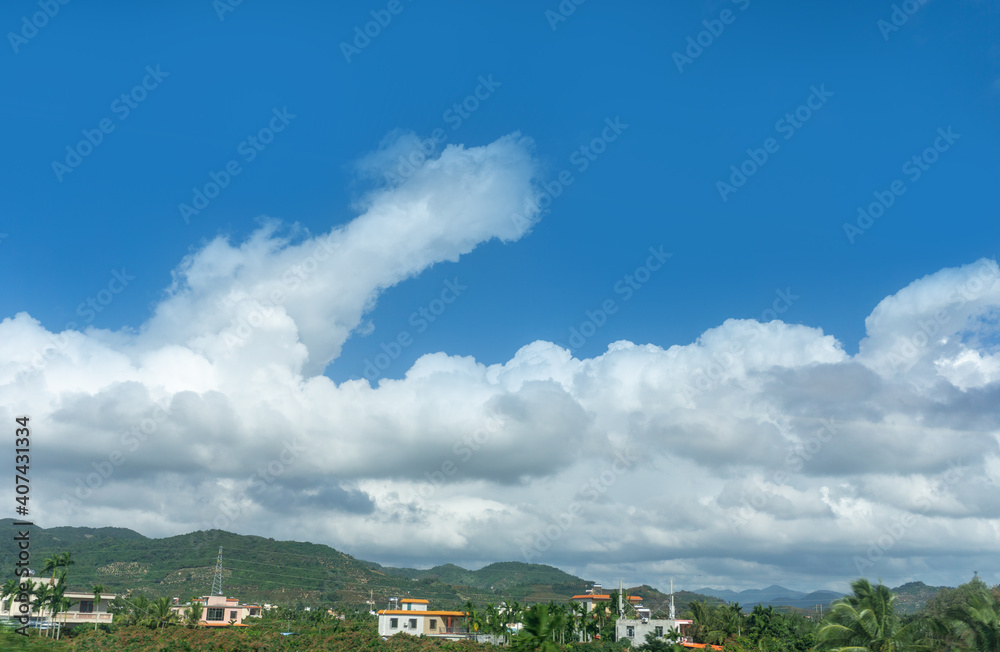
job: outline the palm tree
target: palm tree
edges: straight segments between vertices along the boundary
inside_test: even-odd
[[[166,624],[171,624],[177,620],[177,616],[171,608],[171,602],[169,597],[161,597],[151,603],[151,613],[154,621],[157,628],[165,628]]]
[[[61,555],[58,553],[50,557],[45,558],[44,561],[43,573],[46,572],[52,571],[51,579],[54,580],[55,576],[55,572],[61,565],[60,563]]]
[[[200,601],[192,598],[190,608],[186,614],[186,625],[190,628],[196,627],[199,625],[204,608]]]
[[[64,596],[65,583],[61,581],[57,585],[52,588],[52,594],[49,599],[53,620],[58,620],[58,613],[66,612],[77,601],[72,601]],[[61,635],[61,628],[57,630],[57,641]]]
[[[484,630],[495,637],[500,635],[501,631],[500,627],[498,625],[500,618],[500,611],[498,607],[491,603],[487,603],[485,608],[484,625]]]
[[[588,609],[585,603],[570,602],[570,610],[574,621],[575,629],[579,635],[579,642],[585,642],[587,634]]]
[[[35,588],[34,592],[34,602],[31,611],[37,612],[40,618],[44,621],[45,611],[49,606],[50,601],[53,595],[53,588],[48,584],[43,584]]]
[[[149,623],[149,614],[151,606],[150,600],[143,595],[139,595],[129,602],[130,609],[125,618],[126,624],[145,625]]]
[[[475,610],[474,606],[471,600],[468,600],[464,608],[466,615],[466,619],[467,627],[470,633],[474,633],[479,631],[483,623],[481,614]]]
[[[704,600],[691,602],[689,606],[692,622],[692,636],[695,642],[702,643],[707,642],[708,634],[712,628],[712,613]]]
[[[753,643],[761,647],[765,646],[765,641],[777,638],[779,635],[777,621],[773,606],[769,605],[766,607],[761,604],[756,604],[750,614],[746,616],[746,623],[748,631],[747,637]]]
[[[94,610],[96,614],[99,610],[102,592],[103,594],[106,589],[103,585],[97,584],[92,587]],[[98,627],[98,620],[95,615],[95,631]]]
[[[560,648],[554,639],[555,633],[562,629],[563,623],[558,613],[553,614],[548,605],[536,604],[523,611],[523,626],[514,639],[513,649],[525,652],[559,652]]]
[[[10,597],[13,603],[13,598],[19,594],[20,590],[20,585],[17,579],[8,579],[0,588],[0,601],[5,601]],[[7,609],[11,609],[9,605]]]
[[[548,605],[549,613],[553,621],[554,627],[558,625],[554,632],[553,636],[554,640],[561,645],[565,644],[567,629],[572,629],[572,617],[568,614],[566,605],[557,605],[551,600]]]
[[[520,621],[521,616],[524,610],[516,600],[507,605],[501,614],[500,613],[502,630],[505,645],[510,643],[510,634],[509,625]]]
[[[63,568],[68,570],[69,566],[73,565],[77,562],[72,558],[72,552],[68,551],[57,555],[56,556],[59,565]]]
[[[728,638],[734,634],[738,637],[742,635],[742,627],[744,616],[742,608],[739,603],[733,603],[727,607],[724,612],[725,620],[725,626]]]
[[[861,578],[851,583],[853,594],[835,602],[819,630],[815,649],[833,652],[860,652],[867,650],[874,652],[900,652],[919,649],[915,641],[916,627],[920,626],[917,620],[903,627],[894,606],[895,595],[883,584],[873,587],[867,579]]]
[[[960,640],[964,642],[970,650],[995,652],[1000,649],[1000,606],[989,591],[984,586],[970,595],[966,603],[946,610],[945,618],[947,623]]]

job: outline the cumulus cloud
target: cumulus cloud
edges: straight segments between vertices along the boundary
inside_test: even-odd
[[[384,291],[440,261],[455,261],[487,240],[516,241],[538,217],[531,143],[515,133],[483,147],[448,146],[400,180],[361,197],[358,218],[319,236],[271,220],[240,244],[218,237],[185,257],[148,321],[138,331],[50,331],[25,312],[0,321],[0,414],[10,422],[14,408],[29,412],[43,437],[36,440],[39,522],[130,526],[152,536],[212,528],[328,542],[360,557],[418,564],[516,559],[561,565],[584,575],[663,584],[670,575],[693,584],[733,584],[736,572],[763,581],[842,582],[864,572],[935,581],[933,559],[985,556],[999,541],[1000,420],[999,269],[991,259],[933,273],[881,301],[866,321],[867,333],[856,356],[819,328],[773,321],[729,320],[689,343],[669,347],[613,341],[602,355],[583,360],[550,341],[528,343],[508,361],[492,365],[442,352],[424,354],[399,380],[333,382],[323,374]],[[404,136],[387,142],[360,166],[371,175],[411,141]]]

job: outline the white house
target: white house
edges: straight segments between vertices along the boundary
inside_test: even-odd
[[[423,635],[430,637],[458,640],[468,638],[468,630],[461,621],[466,615],[464,611],[428,610],[429,601],[422,599],[403,599],[391,598],[388,609],[378,611],[378,633],[382,636],[390,636],[402,633],[418,636]]]
[[[33,611],[27,615],[32,618],[37,618],[43,620],[52,620],[60,624],[103,623],[110,624],[114,617],[108,610],[110,603],[116,596],[112,593],[100,593],[100,600],[95,600],[95,594],[91,591],[75,590],[67,588],[63,595],[71,604],[68,611],[61,612],[53,618],[51,612],[44,610],[40,612]],[[0,605],[0,618],[9,619],[22,615],[20,609],[21,603],[16,602],[16,596],[6,598]],[[32,576],[19,578],[19,582],[28,582],[35,586],[52,586],[57,582],[51,578]]]

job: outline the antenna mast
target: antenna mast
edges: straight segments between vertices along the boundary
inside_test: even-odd
[[[213,582],[212,591],[212,595],[223,595],[222,590],[222,552],[223,548],[220,546],[217,559],[217,563]]]
[[[670,597],[669,616],[670,620],[676,620],[676,616],[674,600],[674,595],[673,582],[671,578],[670,585]]]

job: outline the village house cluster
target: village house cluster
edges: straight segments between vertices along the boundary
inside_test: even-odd
[[[115,593],[105,592],[95,593],[91,591],[68,589],[63,593],[68,602],[67,610],[52,614],[47,609],[37,609],[34,592],[43,587],[53,588],[58,580],[54,578],[31,576],[20,579],[33,587],[25,607],[17,594],[7,596],[0,603],[0,620],[15,620],[19,617],[26,617],[30,626],[46,628],[53,626],[112,624],[114,616],[110,611],[111,602],[117,597]],[[219,595],[208,595],[180,605],[179,598],[174,598],[171,610],[182,620],[195,603],[202,607],[199,624],[208,627],[247,626],[244,619],[262,616],[262,610],[272,605],[246,604],[240,603],[238,599]]]
[[[571,601],[585,605],[586,613],[604,609],[606,614],[622,614],[615,621],[615,636],[617,640],[627,639],[638,645],[644,643],[648,634],[652,634],[659,638],[665,638],[676,632],[680,636],[678,644],[689,648],[722,650],[719,646],[693,643],[685,629],[692,624],[692,620],[676,618],[672,594],[668,618],[653,618],[652,610],[643,606],[641,596],[627,596],[631,608],[627,610],[629,617],[625,617],[626,610],[620,605],[613,605],[611,594],[603,593],[601,585],[595,584],[587,593],[572,596]],[[474,639],[495,642],[491,636],[470,631],[465,621],[466,613],[461,611],[431,610],[427,599],[403,598],[390,598],[388,608],[377,612],[378,620],[378,633],[384,637],[402,634],[452,640]],[[507,627],[512,635],[520,629],[520,623],[509,623]]]
[[[609,617],[616,613],[614,638],[640,644],[651,634],[658,638],[678,636],[680,645],[691,648],[720,648],[693,643],[685,630],[693,621],[676,618],[672,595],[667,618],[654,618],[651,608],[643,607],[641,596],[626,596],[619,591],[619,604],[612,604],[612,594],[602,592],[601,585],[595,585],[585,593],[572,596],[571,602],[582,604],[587,614],[600,610]],[[394,597],[389,600],[388,608],[377,612],[377,632],[383,637],[404,634],[451,640],[477,639],[483,641],[498,642],[489,635],[469,630],[466,612],[453,610],[432,610],[427,599]],[[46,627],[87,624],[112,624],[113,616],[109,609],[116,594],[67,589],[64,594],[70,604],[67,610],[52,615],[33,608],[33,598],[28,599],[28,612],[32,626]],[[186,620],[192,608],[200,607],[199,624],[206,627],[247,627],[247,619],[261,616],[263,611],[273,605],[243,604],[236,598],[216,594],[199,597],[183,604],[175,597],[170,610],[181,620]],[[23,609],[17,595],[12,595],[0,602],[0,619],[12,620],[22,615]],[[23,579],[35,589],[55,586],[56,579],[31,576]],[[521,627],[520,622],[507,623],[508,632],[513,636]]]

